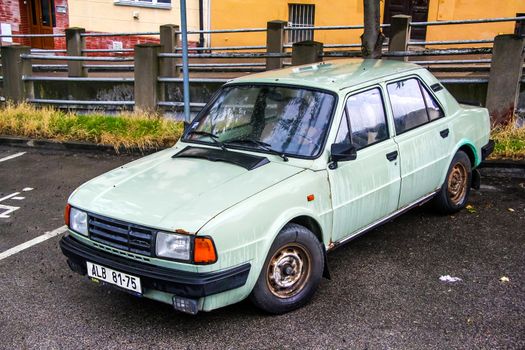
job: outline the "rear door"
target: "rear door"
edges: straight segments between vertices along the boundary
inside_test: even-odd
[[[416,75],[408,78],[387,83],[387,89],[390,101],[396,134],[394,139],[399,147],[401,172],[401,190],[399,200],[399,208],[404,207],[433,192],[441,186],[443,172],[448,166],[448,160],[452,144],[448,118],[445,118],[443,110],[427,86]]]
[[[351,143],[357,148],[357,159],[349,161],[339,162],[337,168],[328,170],[332,195],[333,213],[333,229],[332,240],[341,241],[354,235],[371,223],[375,222],[393,212],[397,209],[400,186],[400,171],[398,159],[398,147],[389,133],[384,105],[383,90],[378,86],[350,95],[346,102],[344,115],[339,126],[336,143]]]

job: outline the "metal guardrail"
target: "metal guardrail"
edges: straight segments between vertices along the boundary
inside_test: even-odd
[[[231,53],[217,53],[213,54],[188,54],[188,58],[272,58],[270,57],[279,58],[284,58],[291,57],[291,53]],[[160,58],[181,58],[183,54],[171,53],[161,53],[157,56]]]
[[[454,40],[432,41],[408,41],[408,45],[412,45],[416,46],[423,45],[421,46],[432,45],[438,45],[465,44],[477,44],[494,43],[494,39],[485,39],[483,40]]]
[[[27,54],[23,54],[19,56],[23,59],[49,60],[53,60],[76,61],[132,61],[135,59],[132,57],[108,57],[94,56],[96,57],[88,56],[53,56],[43,55]]]
[[[118,36],[145,36],[160,35],[160,31],[152,31],[150,32],[124,32],[108,33],[90,32],[79,34],[83,37],[97,37]]]
[[[200,59],[221,59],[225,58],[242,59],[290,58],[292,44],[284,44],[284,53],[268,53],[259,51],[267,49],[265,45],[210,47],[198,47],[190,48],[189,58]],[[31,54],[21,55],[21,59],[94,62],[127,62],[134,61],[134,57],[99,56],[87,56],[93,53],[129,53],[135,51],[131,48],[113,49],[86,49],[81,51],[85,56],[73,56],[59,55],[67,51],[62,49],[50,50],[32,49]],[[469,48],[427,49],[416,51],[387,51],[382,54],[386,57],[410,57],[460,55],[492,55],[492,47]],[[265,69],[266,64],[262,62],[229,62],[227,63],[193,63],[188,66],[195,71],[222,72],[253,72]],[[28,81],[98,82],[119,83],[133,83],[135,78],[123,77],[53,77],[27,76],[22,79]],[[460,20],[416,22],[408,23],[412,27],[419,27],[441,25],[479,24],[484,23],[525,21],[525,16],[518,17]],[[133,105],[135,101],[114,101],[39,99],[32,99],[28,102],[41,104],[84,105]],[[473,65],[491,63],[490,59],[477,59],[413,60],[409,62],[427,66],[437,65],[436,70],[450,69],[450,67],[438,67],[447,64],[465,65],[469,63]],[[493,44],[494,39],[480,39],[478,40],[458,40],[408,41],[408,45],[416,46]],[[335,26],[284,27],[284,31],[309,30],[362,30],[364,25],[333,25]],[[221,29],[188,31],[189,34],[245,33],[266,32],[268,28],[238,28],[236,29]],[[161,34],[158,30],[149,32],[81,33],[81,37],[157,36]],[[90,71],[134,71],[134,65],[104,64],[81,64]],[[458,84],[487,83],[489,78],[449,78],[441,79],[442,83]],[[68,64],[33,64],[34,71],[67,71]],[[361,51],[353,50],[323,52],[322,57],[361,57]],[[54,34],[22,34],[0,35],[0,37],[25,38],[40,37],[66,37],[62,32]],[[361,48],[361,43],[345,43],[343,44],[324,44],[323,49],[344,49]],[[189,81],[193,84],[206,83],[224,83],[230,80],[221,78],[194,78]],[[162,59],[177,59],[182,57],[181,48],[176,48],[174,53],[162,53],[157,56]],[[183,78],[161,77],[156,78],[159,83],[183,83]],[[183,102],[159,101],[157,105],[167,107],[183,107]],[[472,70],[480,71],[489,69],[485,66],[479,66]],[[191,103],[191,107],[202,107],[204,103]],[[221,53],[216,51],[249,51],[251,50],[259,52],[226,52]],[[290,66],[291,64],[288,59],[283,65]],[[390,27],[390,24],[382,24],[382,28]],[[181,67],[180,63],[174,62],[175,67]],[[463,69],[454,66],[454,71]]]
[[[484,54],[492,54],[492,47],[488,48],[464,48],[466,49],[458,48],[451,49],[433,50],[409,51],[394,51],[384,52],[382,56],[389,57],[403,57],[426,56],[431,56],[454,55],[461,55]]]
[[[313,26],[305,27],[307,26],[301,27],[292,27],[288,26],[284,27],[284,30],[290,31],[299,30],[349,30],[364,29],[364,25],[337,25],[333,26]],[[383,28],[390,27],[390,24],[381,24],[380,27]]]
[[[262,45],[254,46],[235,46],[213,47],[193,47],[188,49],[191,51],[215,51],[222,50],[220,51],[239,50],[257,50],[266,49],[266,46]],[[181,51],[182,49],[178,47],[177,46],[176,51]]]
[[[491,63],[491,59],[466,59],[462,60],[433,60],[409,61],[410,63],[419,64],[430,64],[434,65],[455,64],[474,64],[487,63]]]
[[[217,78],[192,78],[189,83],[225,83],[232,80],[233,79]],[[183,78],[162,77],[158,77],[157,80],[158,82],[167,83],[181,83],[183,82]]]
[[[467,24],[493,23],[496,22],[513,22],[525,20],[525,15],[518,17],[487,18],[479,19],[453,20],[436,21],[410,22],[410,26],[416,27],[442,25]],[[188,31],[187,34],[205,34],[228,33],[239,33],[266,32],[268,28],[246,28],[224,29],[196,30]],[[363,29],[365,25],[345,25],[323,26],[295,27],[285,26],[284,30],[290,31],[301,30],[350,30]],[[145,31],[143,32],[124,32],[106,33],[92,32],[82,33],[81,36],[86,37],[122,36],[153,36],[160,35],[160,31]],[[0,37],[24,38],[39,37],[65,37],[65,33],[56,33],[54,34],[1,34]],[[381,28],[390,27],[390,24],[380,24]],[[175,34],[182,34],[178,30]]]
[[[521,16],[519,17],[508,17],[494,18],[476,19],[454,20],[433,21],[419,22],[411,22],[410,25],[414,27],[421,26],[445,25],[464,24],[475,24],[484,23],[507,22],[513,22],[525,20],[525,16]]]
[[[183,107],[183,102],[165,101],[160,101],[156,104],[159,106],[170,107]],[[190,102],[190,107],[203,107],[207,104],[205,103]]]
[[[104,82],[125,83],[133,83],[135,79],[126,77],[61,77],[39,76],[24,76],[23,79],[25,81],[55,81],[78,82]]]
[[[57,34],[0,34],[0,38],[6,37],[9,38],[29,38],[48,37],[54,37],[52,38],[59,37],[65,37],[65,34],[63,33],[59,33]]]
[[[83,49],[82,51],[83,53],[87,53],[106,52],[111,53],[122,52],[132,52],[135,50],[130,48],[126,49],[124,48],[122,49]]]
[[[28,99],[28,102],[38,104],[45,104],[68,105],[102,105],[113,106],[111,105],[118,106],[120,105],[125,106],[133,106],[135,103],[135,101],[122,101],[114,100],[110,101],[108,100],[104,101],[94,100],[72,100],[50,99]]]

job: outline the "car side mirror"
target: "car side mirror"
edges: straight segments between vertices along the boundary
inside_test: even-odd
[[[356,147],[351,144],[345,143],[335,143],[331,145],[331,152],[329,169],[337,169],[339,161],[344,161],[355,160],[357,157]]]

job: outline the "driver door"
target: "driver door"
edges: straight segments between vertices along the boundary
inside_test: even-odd
[[[337,134],[336,143],[351,143],[356,149],[357,159],[338,163],[335,169],[328,168],[329,179],[331,188],[333,211],[333,221],[332,240],[336,242],[349,238],[357,234],[362,229],[397,210],[401,184],[398,147],[389,134],[382,90],[379,86],[356,93],[348,97],[345,106],[345,111]]]

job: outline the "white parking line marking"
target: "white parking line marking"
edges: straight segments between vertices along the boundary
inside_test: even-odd
[[[18,152],[20,153],[16,153],[9,156],[3,157],[5,158],[0,158],[0,162],[2,162],[21,156],[23,155],[27,152]]]
[[[4,205],[0,204],[0,210],[6,210],[0,213],[0,218],[9,218],[10,216],[6,214],[9,214],[21,208],[19,207]]]
[[[0,204],[0,218],[5,219],[3,218],[8,218],[11,216],[7,214],[9,214],[21,208],[19,207],[12,206]],[[16,192],[1,198],[0,197],[0,202],[11,198],[12,199],[21,198],[17,196],[21,193],[20,192]],[[22,199],[24,198],[23,196]]]
[[[0,261],[10,256],[22,251],[35,245],[43,242],[47,240],[63,233],[67,231],[67,226],[63,226],[58,228],[52,231],[44,233],[44,234],[26,242],[0,253]]]
[[[15,196],[17,197],[12,197],[13,200],[22,200],[26,198],[22,196]]]
[[[24,192],[25,192],[33,190],[35,188],[27,187],[21,190]]]
[[[0,202],[1,202],[8,199],[16,196],[20,194],[20,192],[17,192],[13,193],[2,198],[0,198]]]

